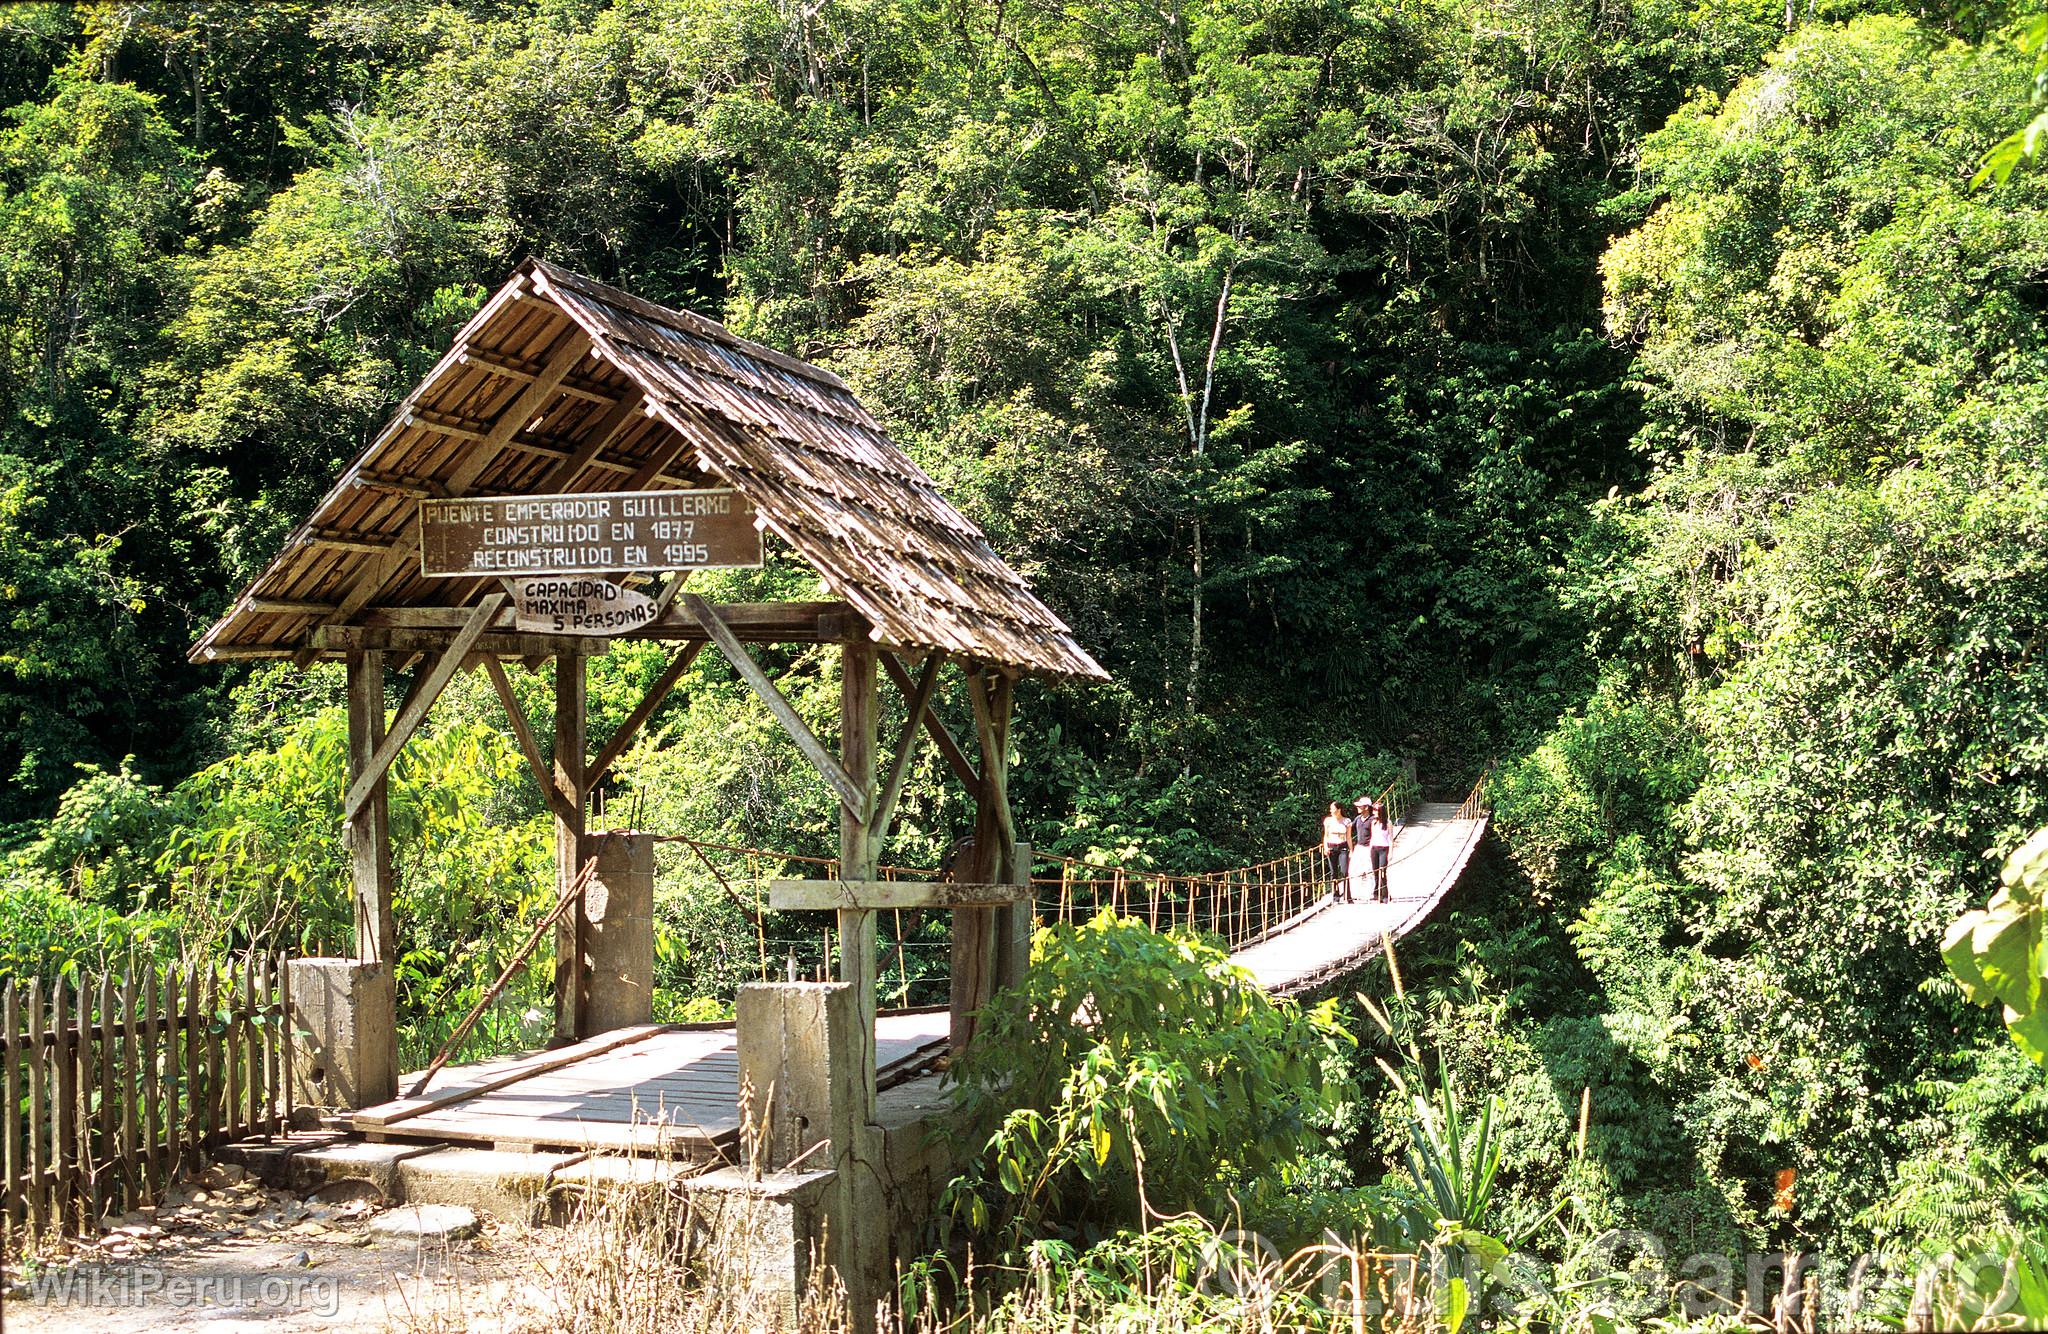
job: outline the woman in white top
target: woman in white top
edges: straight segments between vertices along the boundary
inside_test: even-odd
[[[1329,805],[1327,814],[1322,823],[1325,867],[1333,899],[1347,879],[1350,832],[1349,822],[1344,816],[1341,803],[1333,800]]]

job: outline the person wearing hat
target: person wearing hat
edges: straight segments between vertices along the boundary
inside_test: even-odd
[[[1355,814],[1349,822],[1351,849],[1349,857],[1349,876],[1346,883],[1345,902],[1356,902],[1360,888],[1368,885],[1373,803],[1370,797],[1361,794],[1353,803]]]

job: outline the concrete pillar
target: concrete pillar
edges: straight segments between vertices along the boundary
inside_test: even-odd
[[[584,836],[585,854],[595,856],[599,864],[583,901],[588,922],[586,943],[589,966],[585,999],[584,1031],[586,1035],[651,1022],[654,972],[653,896],[655,843],[651,834],[607,833]]]
[[[741,987],[736,1014],[742,1120],[760,1134],[755,1169],[787,1176],[792,1162],[804,1173],[827,1167],[832,1173],[821,1200],[827,1244],[824,1253],[847,1293],[851,1328],[858,1334],[874,1331],[876,1302],[891,1290],[890,1249],[892,1222],[884,1190],[881,1129],[865,1113],[874,1096],[859,1037],[862,1013],[855,983],[754,984]]]
[[[858,1010],[853,985],[845,983],[777,983],[742,985],[735,1010],[743,1123],[759,1130],[760,1160],[749,1165],[764,1171],[781,1171],[822,1141],[835,1140],[841,1152],[850,1144],[861,1106],[859,1054],[856,1045]],[[834,1166],[822,1150],[804,1161],[808,1169]]]
[[[294,1093],[299,1106],[357,1110],[395,1098],[397,1089],[395,978],[388,964],[337,958],[299,958],[286,961],[295,1028]]]

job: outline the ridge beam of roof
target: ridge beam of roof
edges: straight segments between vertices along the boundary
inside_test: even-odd
[[[847,811],[864,827],[871,816],[869,796],[835,757],[831,755],[715,611],[700,595],[684,592],[681,599],[741,677],[763,701],[801,751],[840,798]]]
[[[560,344],[550,356],[542,373],[526,386],[496,420],[483,440],[459,463],[453,475],[442,483],[449,497],[463,496],[497,457],[503,445],[543,408],[561,380],[590,352],[591,340],[576,323],[565,318],[566,328]],[[327,625],[347,621],[363,608],[407,562],[421,538],[416,514],[383,556],[376,558],[343,596]],[[309,661],[315,648],[309,631],[307,646],[299,652]]]

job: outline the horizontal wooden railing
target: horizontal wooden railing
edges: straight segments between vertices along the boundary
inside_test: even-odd
[[[96,1219],[160,1200],[170,1182],[196,1173],[223,1142],[281,1133],[290,1122],[293,1055],[288,977],[276,956],[247,956],[219,967],[134,965],[118,976],[68,977],[0,988],[0,1196],[10,1243],[27,1232],[80,1231]]]

